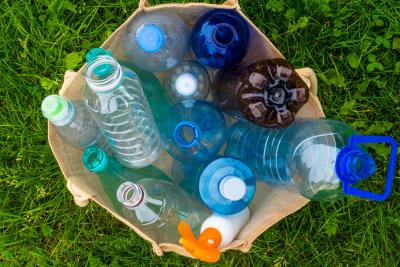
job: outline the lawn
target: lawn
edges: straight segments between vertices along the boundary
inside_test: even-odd
[[[40,111],[41,100],[48,94],[58,92],[62,84],[64,72],[68,69],[77,69],[81,66],[84,54],[91,48],[100,45],[137,7],[137,0],[104,0],[82,1],[56,0],[31,1],[21,0],[2,0],[0,6],[0,247],[0,265],[26,265],[120,266],[177,265],[202,265],[198,262],[170,253],[158,258],[152,251],[150,245],[94,203],[84,208],[76,207],[47,142],[47,123]],[[400,141],[400,5],[398,0],[298,0],[241,0],[242,10],[274,43],[296,67],[308,66],[314,69],[319,79],[319,96],[327,116],[348,122],[364,134],[391,135]],[[257,239],[249,253],[232,252],[224,253],[218,264],[228,266],[270,265],[279,266],[395,266],[400,264],[400,215],[399,164],[391,198],[381,203],[352,198],[330,203],[312,203],[275,225]],[[371,148],[380,160],[379,169],[381,173],[368,187],[378,191],[383,187],[384,165],[389,150],[381,144]],[[152,4],[170,2],[152,0]]]

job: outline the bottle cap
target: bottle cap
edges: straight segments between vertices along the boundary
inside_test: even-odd
[[[222,237],[219,231],[215,228],[211,227],[206,229],[200,234],[198,239],[196,239],[189,225],[185,221],[181,221],[178,226],[178,231],[181,236],[179,243],[192,255],[196,258],[205,262],[214,263],[218,261],[220,257],[220,252],[217,248],[221,242]]]
[[[92,61],[99,56],[104,55],[106,55],[112,57],[112,55],[108,50],[101,48],[95,47],[97,48],[94,48],[90,49],[88,53],[86,54],[85,59],[86,57],[86,62],[90,62]]]
[[[137,32],[136,36],[136,40],[140,48],[144,50],[145,52],[152,53],[158,52],[164,45],[164,40],[165,36],[162,29],[158,26],[153,24],[154,25],[143,25]]]
[[[195,93],[198,89],[198,80],[193,74],[189,73],[181,73],[177,78],[175,82],[175,87],[178,93],[183,96],[190,96],[195,94]]]
[[[71,115],[68,108],[68,101],[62,97],[58,95],[48,95],[43,101],[41,107],[42,112],[45,117],[53,123],[57,124],[57,122],[64,120],[70,116]]]
[[[91,147],[87,148],[82,155],[82,161],[85,167],[88,171],[93,172],[95,173],[100,172],[105,169],[108,163],[108,157],[105,151],[97,147]]]
[[[219,190],[222,196],[232,201],[237,201],[241,199],[246,195],[247,187],[244,181],[241,179],[237,177],[233,176],[227,176],[220,182],[219,186]]]

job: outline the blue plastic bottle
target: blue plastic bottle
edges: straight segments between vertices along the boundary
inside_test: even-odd
[[[216,68],[220,69],[230,67],[240,63],[247,53],[249,41],[249,28],[247,23],[235,10],[215,9],[208,12],[201,17],[193,27],[191,35],[191,41],[192,49],[200,62],[204,65],[212,68]]]
[[[225,136],[225,121],[223,115],[214,104],[199,100],[195,101],[187,100],[175,105],[170,112],[162,126],[161,132],[163,141],[166,149],[171,156],[177,160],[190,163],[197,163],[205,162],[213,158],[218,152],[224,142]]]
[[[123,44],[125,48],[125,53],[135,65],[145,70],[153,72],[165,71],[173,67],[179,63],[187,51],[189,43],[189,32],[187,27],[183,20],[172,11],[156,11],[152,12],[144,12],[136,17],[127,27],[127,32]]]
[[[393,179],[396,159],[397,143],[393,138],[385,136],[359,136],[355,130],[345,123],[339,121],[326,119],[297,122],[284,129],[261,128],[245,122],[239,122],[230,129],[226,151],[226,155],[233,156],[239,158],[256,170],[261,180],[271,184],[295,185],[303,196],[313,200],[333,200],[348,194],[376,200],[384,200],[389,196]],[[356,188],[359,182],[370,177],[375,173],[376,167],[374,159],[366,150],[364,143],[389,143],[392,148],[389,164],[385,190],[384,194],[376,194]]]
[[[97,57],[92,61],[88,63],[86,75],[86,79],[87,85],[84,94],[84,102],[86,106],[110,145],[115,156],[124,166],[134,168],[141,168],[149,165],[160,157],[161,150],[161,142],[158,130],[154,121],[151,110],[142,89],[141,83],[135,72],[121,65],[110,56],[103,55]]]
[[[179,64],[168,73],[167,79],[165,83],[165,88],[170,96],[175,102],[179,102],[185,100],[203,99],[204,100],[206,99],[209,93],[210,89],[210,79],[209,75],[207,71],[203,66],[198,63],[194,61],[183,61]]]
[[[251,201],[255,193],[256,184],[256,180],[250,168],[240,160],[229,157],[223,157],[213,161],[204,168],[198,179],[198,188],[195,189],[199,191],[200,198],[207,207],[214,212],[226,215],[237,213],[246,208]]]
[[[116,197],[116,192],[120,184],[126,182],[136,182],[144,178],[152,178],[160,180],[170,180],[170,178],[157,168],[151,165],[147,167],[139,169],[133,169],[127,168],[120,164],[117,159],[108,156],[105,151],[98,147],[92,146],[85,149],[82,155],[82,161],[85,168],[89,171],[98,174],[100,181],[114,208],[117,212],[121,212],[123,207]]]
[[[41,109],[44,116],[56,127],[57,131],[66,143],[76,148],[84,148],[101,142],[102,138],[101,134],[96,124],[90,116],[82,102],[73,102],[65,98],[58,95],[49,95],[42,101]]]

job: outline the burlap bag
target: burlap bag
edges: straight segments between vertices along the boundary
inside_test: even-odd
[[[140,236],[152,244],[154,252],[160,256],[166,251],[173,251],[179,254],[191,257],[179,244],[163,243],[159,244],[114,211],[99,181],[97,176],[86,171],[81,162],[81,151],[68,146],[58,135],[53,125],[49,123],[48,128],[49,144],[62,171],[67,180],[67,186],[74,197],[76,204],[82,207],[86,205],[90,199],[94,201],[112,214],[118,219],[134,230]],[[276,48],[241,11],[237,0],[230,0],[221,5],[192,3],[188,4],[167,4],[151,7],[146,0],[141,0],[138,9],[106,40],[102,46],[112,52],[117,59],[127,60],[121,48],[121,41],[127,25],[135,16],[143,12],[151,12],[156,10],[167,9],[174,11],[184,19],[188,26],[192,27],[199,16],[213,8],[236,9],[249,23],[251,30],[251,38],[249,51],[244,60],[244,64],[260,59],[283,57]],[[249,222],[242,230],[234,242],[221,250],[224,251],[232,249],[247,252],[256,238],[275,223],[306,205],[308,200],[297,194],[282,188],[272,188],[262,183],[257,183],[257,190],[256,195],[249,207],[252,215]],[[312,91],[308,102],[296,116],[306,118],[325,117],[317,96],[317,80],[314,72],[308,68],[296,70]],[[68,71],[65,75],[65,80],[59,95],[75,100],[81,99],[83,89],[85,85],[84,74],[85,68],[84,66],[77,72]],[[168,169],[170,162],[169,155],[163,155],[162,163],[158,163],[158,167],[164,170]],[[163,75],[157,75],[159,79],[163,79]],[[210,71],[210,75],[215,75],[214,71]],[[194,56],[189,54],[188,58]]]

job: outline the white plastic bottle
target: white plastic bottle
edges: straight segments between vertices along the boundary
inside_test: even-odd
[[[234,239],[243,227],[248,221],[250,217],[250,212],[248,208],[245,209],[235,214],[229,215],[222,215],[215,213],[213,214],[204,221],[201,227],[201,234],[208,228],[214,228],[218,230],[221,235],[222,240],[218,247],[218,248],[222,248],[230,244]]]

